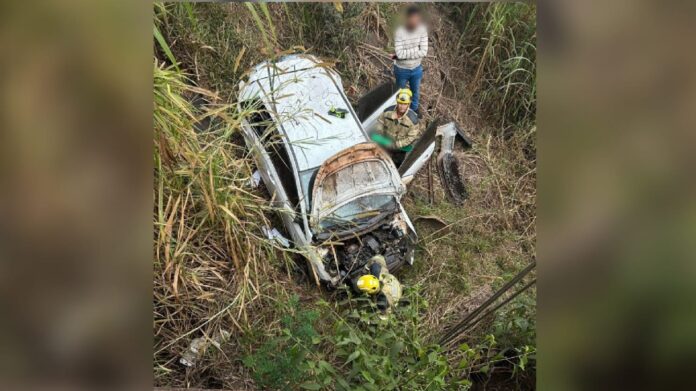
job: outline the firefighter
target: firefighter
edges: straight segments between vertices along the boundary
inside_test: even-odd
[[[375,131],[371,136],[372,140],[386,149],[390,154],[397,167],[402,163],[407,153],[413,149],[413,145],[418,138],[421,132],[421,127],[417,114],[409,108],[411,102],[412,94],[411,90],[404,88],[397,91],[396,105],[388,107],[379,118],[377,127]]]
[[[376,255],[369,260],[366,266],[370,273],[359,277],[354,284],[356,289],[361,292],[376,296],[376,306],[386,314],[394,306],[398,304],[402,294],[402,287],[399,281],[394,275],[390,274],[384,257],[380,255]]]

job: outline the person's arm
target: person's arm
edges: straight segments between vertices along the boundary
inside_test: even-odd
[[[400,137],[394,144],[395,149],[400,149],[407,146],[412,144],[419,138],[420,132],[419,130],[420,126],[416,124],[411,126],[408,132],[404,137]]]
[[[403,33],[397,31],[395,38],[395,51],[397,59],[404,60],[415,59],[418,49],[416,46],[412,45],[412,42],[405,37]]]
[[[424,58],[427,56],[428,48],[428,34],[426,30],[424,30],[419,43],[418,57],[420,58]]]
[[[393,144],[391,140],[388,136],[384,134],[384,122],[385,114],[383,113],[379,118],[375,131],[370,135],[370,139],[379,145],[385,147],[390,148]]]
[[[384,118],[385,114],[383,112],[378,118],[377,125],[375,131],[376,134],[382,135],[384,131]]]
[[[397,33],[395,41],[395,51],[398,59],[406,60],[410,60],[423,58],[427,55],[428,45],[428,39],[427,32],[425,32],[418,38],[407,39],[401,34]],[[418,39],[418,44],[414,45],[413,39],[414,40]]]

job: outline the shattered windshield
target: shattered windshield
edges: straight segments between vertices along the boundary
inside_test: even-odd
[[[357,228],[369,225],[380,219],[385,215],[396,210],[396,201],[393,195],[378,194],[360,197],[340,207],[330,214],[320,220],[320,227],[325,230],[336,229],[346,229]]]

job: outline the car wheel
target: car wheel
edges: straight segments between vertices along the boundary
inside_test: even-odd
[[[441,180],[444,185],[445,192],[450,200],[457,205],[462,205],[464,201],[468,198],[468,194],[465,183],[460,173],[459,163],[452,153],[446,153],[437,160],[439,171],[441,176]]]

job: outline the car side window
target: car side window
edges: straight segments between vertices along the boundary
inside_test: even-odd
[[[249,123],[264,145],[265,149],[269,155],[279,177],[279,179],[288,197],[293,209],[297,209],[299,202],[298,190],[296,184],[291,163],[283,137],[279,131],[277,124],[275,124],[265,106],[259,102],[254,102],[253,105],[256,109],[249,117]]]

